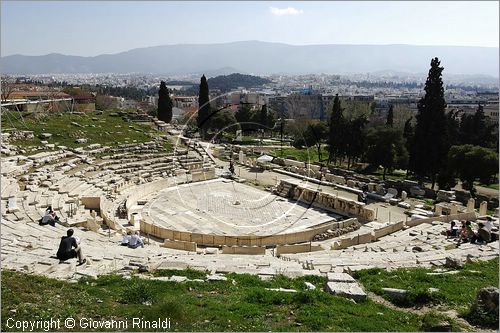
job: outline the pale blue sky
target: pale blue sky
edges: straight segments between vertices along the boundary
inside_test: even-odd
[[[8,1],[1,2],[1,56],[14,54],[37,55],[53,53],[88,56],[126,51],[134,48],[179,43],[213,43],[248,40],[256,40],[294,44],[398,44],[431,45],[499,46],[499,1],[483,2],[325,2],[144,2],[135,1],[119,2]]]

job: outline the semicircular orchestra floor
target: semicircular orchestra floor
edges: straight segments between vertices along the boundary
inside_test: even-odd
[[[342,220],[344,217],[294,201],[291,201],[271,193],[260,190],[251,186],[223,179],[181,185],[163,190],[145,205],[142,214],[150,217],[152,221],[166,228],[181,231],[221,235],[267,235],[289,233],[300,231],[335,220]]]

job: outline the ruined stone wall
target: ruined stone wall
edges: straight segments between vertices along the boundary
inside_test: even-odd
[[[316,234],[324,232],[329,229],[345,228],[358,221],[354,218],[338,222],[333,221],[320,226],[303,231],[293,233],[262,236],[240,236],[203,234],[169,229],[154,223],[149,216],[145,216],[140,223],[140,227],[141,233],[151,235],[163,239],[191,242],[201,245],[208,246],[257,246],[261,247],[278,245],[282,245],[302,243],[311,241]]]
[[[353,216],[361,220],[370,222],[375,219],[375,211],[372,209],[366,208],[364,203],[358,202],[356,201],[338,197],[332,194],[322,192],[312,189],[306,188],[299,186],[294,187],[292,198],[301,201],[312,204],[313,206],[322,208],[336,212],[343,215]],[[281,180],[278,186],[278,192],[280,187],[287,186],[294,186],[294,185],[284,180]]]

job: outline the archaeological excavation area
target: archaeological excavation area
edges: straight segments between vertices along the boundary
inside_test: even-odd
[[[82,148],[70,148],[63,146],[29,155],[12,145],[8,146],[10,153],[2,156],[1,202],[3,210],[2,221],[2,268],[64,279],[75,280],[83,276],[92,277],[109,273],[128,274],[137,270],[172,269],[191,269],[217,273],[247,273],[266,278],[281,274],[291,277],[348,273],[367,268],[430,267],[442,266],[451,258],[463,261],[492,259],[498,256],[498,241],[482,245],[466,244],[456,248],[454,241],[442,235],[452,219],[477,220],[478,214],[472,209],[456,210],[453,214],[404,219],[395,214],[391,221],[385,219],[375,207],[356,200],[344,190],[349,189],[342,177],[325,174],[333,191],[328,190],[296,170],[282,171],[273,186],[261,187],[237,177],[233,179],[222,178],[223,169],[207,147],[194,140],[174,137],[182,144],[167,153],[161,140],[126,144],[114,147],[95,144]],[[89,261],[80,267],[72,260],[61,264],[55,257],[59,240],[71,226],[80,240]],[[146,244],[144,248],[131,249],[119,245],[123,232],[139,230]],[[60,222],[54,228],[37,224],[49,205],[60,215]],[[343,281],[332,287],[334,293],[344,293]],[[354,288],[357,297],[365,298],[363,290]]]

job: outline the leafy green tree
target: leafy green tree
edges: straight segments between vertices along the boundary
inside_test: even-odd
[[[158,103],[158,119],[163,121],[167,123],[170,123],[172,119],[172,105],[173,107],[172,101],[170,98],[169,92],[165,82],[161,81],[160,85]]]
[[[440,67],[440,62],[437,57],[431,60],[431,67],[425,85],[425,95],[418,103],[418,112],[414,138],[410,155],[410,168],[422,181],[425,176],[431,177],[432,187],[434,188],[437,174],[442,168],[449,149],[449,145],[447,129],[447,122],[445,113],[446,103],[444,97],[444,91],[442,77],[443,67]]]
[[[328,141],[329,147],[329,162],[334,161],[332,162],[336,163],[337,159],[341,159],[345,151],[345,120],[343,116],[343,110],[341,107],[341,103],[339,99],[338,94],[336,94],[333,104],[332,111],[330,116],[329,127],[329,137]]]
[[[456,113],[452,111],[451,111],[446,115],[447,127],[448,139],[450,146],[453,145],[459,144],[460,136],[459,130],[460,124],[460,122],[458,118]]]
[[[408,153],[405,147],[403,137],[401,131],[390,127],[378,127],[370,130],[367,137],[367,147],[366,160],[373,166],[382,166],[383,170],[383,179],[385,180],[387,171],[391,172],[396,168],[406,168],[408,161]]]
[[[97,110],[110,110],[118,107],[118,103],[117,99],[110,96],[102,95],[97,95],[95,99],[95,106]]]
[[[468,144],[468,145],[451,146],[448,155],[448,164],[451,172],[459,178],[462,182],[462,187],[470,191],[474,195],[474,181],[478,179],[485,184],[491,184],[494,180],[495,176],[498,172],[498,154],[496,151],[482,147]]]
[[[243,132],[247,132],[254,131],[258,129],[253,123],[255,120],[255,115],[254,113],[248,105],[244,104],[240,104],[238,109],[236,113],[235,112],[235,117],[237,121],[240,125]]]
[[[388,112],[386,121],[386,125],[390,127],[393,127],[394,121],[394,114],[393,105],[391,104],[389,109]]]
[[[489,124],[486,119],[483,109],[483,106],[479,105],[474,115],[464,115],[460,123],[458,137],[461,139],[457,141],[461,144],[470,144],[477,145],[488,148],[494,148],[497,144],[497,139],[494,134],[494,124]]]
[[[365,149],[366,139],[365,126],[369,121],[363,116],[358,116],[357,118],[350,120],[346,122],[346,133],[345,138],[346,146],[347,168],[349,169],[352,163],[354,163],[357,159],[363,155]]]
[[[267,116],[266,124],[268,128],[274,128],[275,124],[276,124],[276,120],[275,113],[273,111],[269,110],[268,109]]]
[[[304,134],[304,142],[307,147],[315,146],[317,150],[318,161],[322,162],[321,147],[322,143],[327,139],[328,135],[328,128],[324,122],[317,122],[308,125]]]
[[[222,110],[215,113],[211,115],[210,120],[206,128],[216,134],[220,134],[221,132],[232,133],[236,133],[236,130],[240,130],[240,126],[237,121],[233,113],[228,111]]]
[[[200,80],[199,90],[198,105],[197,125],[203,138],[205,130],[208,125],[210,114],[210,110],[209,89],[206,77],[203,75]]]

